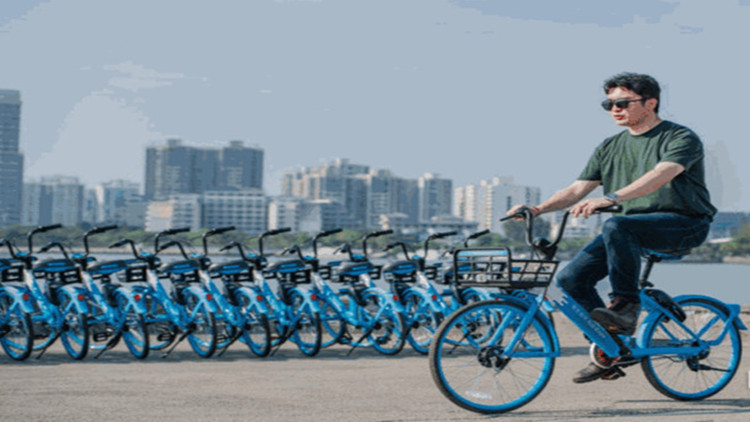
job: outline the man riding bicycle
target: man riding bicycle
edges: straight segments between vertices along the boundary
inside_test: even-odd
[[[638,289],[642,250],[677,251],[699,246],[707,236],[712,218],[716,212],[705,184],[703,146],[698,136],[688,128],[659,118],[660,88],[656,79],[644,74],[623,73],[606,80],[603,86],[607,99],[601,104],[618,125],[627,129],[604,140],[595,150],[578,179],[540,204],[529,209],[536,215],[570,207],[572,216],[588,217],[598,209],[617,204],[622,204],[624,215],[609,218],[603,225],[602,232],[584,247],[558,275],[559,285],[610,332],[618,334],[634,334],[640,308]],[[579,372],[573,380],[579,383],[592,381],[604,377],[609,371],[592,363]],[[612,286],[611,303],[607,308],[595,289],[597,282],[608,276]],[[601,184],[605,193],[603,197],[581,200]],[[508,215],[516,213],[520,205],[508,211]]]

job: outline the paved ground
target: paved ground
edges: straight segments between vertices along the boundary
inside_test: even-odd
[[[186,343],[166,360],[153,356],[142,362],[131,358],[122,345],[98,359],[72,362],[58,345],[41,359],[17,363],[0,354],[0,420],[17,421],[159,420],[202,421],[315,421],[326,420],[367,421],[456,421],[494,419],[462,410],[443,397],[432,382],[426,359],[407,348],[396,357],[386,358],[367,350],[360,350],[347,357],[344,347],[323,350],[317,358],[303,358],[293,346],[284,346],[273,358],[255,359],[238,345],[220,357],[206,360],[195,357]],[[649,385],[638,366],[629,368],[627,378],[615,381],[599,381],[582,385],[573,384],[570,380],[574,373],[588,362],[586,346],[581,336],[561,317],[557,321],[564,353],[547,388],[530,404],[501,418],[522,421],[746,421],[750,420],[749,364],[746,356],[739,372],[728,388],[709,400],[693,403],[677,402],[664,397]],[[750,341],[746,332],[742,337],[746,354],[750,353]]]

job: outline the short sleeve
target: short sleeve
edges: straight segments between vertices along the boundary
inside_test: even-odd
[[[704,153],[702,143],[696,135],[689,131],[673,139],[666,143],[660,162],[673,162],[681,165],[686,169],[688,169],[698,162],[704,157]]]
[[[590,158],[586,166],[579,176],[577,180],[601,181],[602,177],[600,152],[601,148],[597,147],[594,152]]]

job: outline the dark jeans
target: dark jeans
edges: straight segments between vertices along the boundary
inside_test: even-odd
[[[674,213],[658,212],[654,213],[612,217],[603,224],[602,233],[585,246],[558,275],[558,284],[584,308],[589,311],[605,305],[595,289],[595,284],[608,275],[612,286],[612,295],[638,300],[638,284],[641,266],[642,249],[665,250],[675,250],[692,248],[700,245],[706,239],[710,225],[710,219],[700,217],[690,217]]]

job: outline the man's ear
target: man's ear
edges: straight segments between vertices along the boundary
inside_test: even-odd
[[[655,98],[648,98],[645,103],[646,107],[650,109],[651,110],[655,110],[658,104],[659,100]]]

